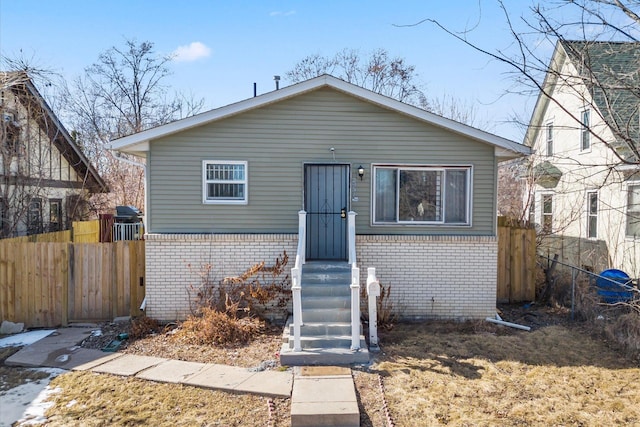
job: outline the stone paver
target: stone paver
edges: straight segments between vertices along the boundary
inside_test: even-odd
[[[80,365],[74,367],[72,370],[77,371],[85,371],[90,370],[96,367],[112,360],[123,356],[123,353],[110,353],[100,352],[101,354],[91,360],[87,361],[87,362]]]
[[[251,377],[254,373],[247,370],[248,369],[223,365],[211,364],[194,376],[188,378],[183,382],[186,384],[210,388],[216,388],[230,390],[234,390],[237,386]]]
[[[105,363],[99,365],[91,369],[93,372],[104,373],[123,376],[133,376],[142,371],[157,365],[167,360],[163,358],[125,354],[120,357],[111,360]]]
[[[291,401],[291,427],[324,426],[360,426],[360,417],[355,388],[350,369],[342,367],[322,366],[320,367],[302,367],[297,369],[294,378],[294,384]]]
[[[209,365],[202,363],[174,360],[168,360],[141,372],[136,375],[137,378],[159,382],[178,383],[183,383],[189,378],[199,373]]]
[[[280,397],[287,398],[291,396],[293,383],[293,377],[291,372],[266,371],[257,372],[246,380],[234,388],[233,391],[238,392],[249,393],[274,397]]]

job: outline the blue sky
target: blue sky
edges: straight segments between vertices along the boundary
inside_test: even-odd
[[[153,42],[158,53],[175,53],[181,46],[186,60],[171,62],[170,88],[204,98],[207,109],[221,106],[253,96],[253,82],[258,84],[258,94],[274,90],[273,75],[283,75],[305,56],[317,53],[330,56],[345,48],[356,49],[365,54],[380,47],[414,65],[429,96],[459,98],[465,105],[474,105],[482,127],[503,136],[520,141],[523,133],[506,122],[515,113],[527,119],[535,100],[501,95],[514,84],[505,74],[508,70],[505,66],[492,61],[428,23],[412,27],[397,27],[429,18],[436,19],[456,31],[474,27],[468,38],[489,49],[507,49],[511,40],[504,17],[495,0],[403,1],[232,1],[119,1],[66,0],[52,1],[22,0],[1,0],[0,5],[0,53],[9,57],[23,56],[32,59],[37,66],[55,70],[69,81],[81,74],[84,68],[97,60],[99,54],[112,46],[122,46],[125,39]],[[511,15],[518,16],[528,13],[529,0],[519,0],[508,4]]]

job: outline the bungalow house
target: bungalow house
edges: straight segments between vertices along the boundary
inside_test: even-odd
[[[0,72],[0,109],[2,121],[0,125],[0,237],[10,237],[69,229],[72,221],[84,219],[89,212],[87,201],[91,194],[108,191],[107,185],[53,112],[25,72]]]
[[[544,237],[540,249],[550,256],[558,254],[563,262],[597,272],[610,268],[622,269],[633,278],[640,277],[640,130],[639,122],[640,88],[640,43],[577,41],[558,41],[525,138],[525,144],[536,152],[531,157],[530,178],[524,204],[529,207],[530,219],[537,224]]]
[[[375,267],[380,282],[391,287],[394,307],[402,318],[481,318],[495,314],[497,265],[496,212],[496,181],[498,161],[526,155],[530,150],[519,144],[402,103],[325,74],[294,85],[113,141],[111,148],[146,158],[147,214],[146,256],[147,278],[147,314],[161,320],[175,320],[190,314],[187,286],[200,280],[188,267],[213,263],[219,278],[238,274],[256,262],[271,260],[286,250],[292,260],[303,252],[302,261],[355,261],[362,268]],[[336,272],[322,264],[313,278],[331,277]],[[302,308],[312,298],[302,277]],[[353,236],[349,239],[349,218],[354,222]],[[348,299],[350,278],[344,287]]]

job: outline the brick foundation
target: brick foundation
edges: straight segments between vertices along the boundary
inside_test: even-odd
[[[366,281],[367,267],[376,267],[377,276],[382,285],[390,285],[394,309],[403,319],[448,318],[465,319],[495,315],[497,267],[497,238],[491,237],[358,235],[356,240],[358,261],[361,272],[362,285]],[[246,234],[212,235],[152,234],[146,236],[147,315],[163,322],[184,319],[190,312],[188,287],[201,284],[200,272],[205,264],[213,265],[211,278],[216,282],[224,277],[238,275],[247,268],[261,261],[271,262],[286,250],[292,267],[297,245],[297,234]]]

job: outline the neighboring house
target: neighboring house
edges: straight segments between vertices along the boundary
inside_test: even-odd
[[[562,261],[597,272],[607,268],[621,269],[632,277],[640,277],[640,133],[639,119],[640,93],[640,43],[562,41],[557,44],[525,138],[525,145],[533,148],[529,189],[525,195],[525,205],[529,207],[530,219],[538,224],[543,236],[541,250],[550,256],[558,254]]]
[[[326,75],[113,141],[111,148],[146,158],[147,217],[146,254],[146,307],[148,316],[163,320],[181,319],[190,313],[187,286],[200,284],[199,267],[211,262],[218,278],[239,274],[256,262],[273,260],[285,250],[294,262],[298,238],[298,211],[307,211],[306,259],[347,260],[345,211],[356,211],[356,256],[364,283],[367,267],[376,267],[381,284],[390,286],[395,309],[403,318],[482,318],[495,314],[497,266],[496,209],[497,162],[528,154],[528,147],[441,117]]]
[[[87,200],[91,193],[108,191],[106,184],[65,129],[26,74],[18,72],[0,72],[0,109],[2,121],[0,128],[0,237],[20,236],[69,229],[71,221],[85,219],[88,213]]]

